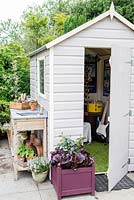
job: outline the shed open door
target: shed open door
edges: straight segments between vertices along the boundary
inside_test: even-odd
[[[129,122],[129,116],[130,86],[130,80],[131,54],[130,49],[129,49],[125,47],[120,47],[114,46],[113,48],[112,46],[111,57],[111,82],[110,103],[110,120],[109,139],[110,143],[109,148],[109,167],[108,171],[109,191],[122,179],[125,174],[127,174],[128,168],[128,144]]]

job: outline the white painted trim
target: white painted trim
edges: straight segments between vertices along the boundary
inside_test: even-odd
[[[120,21],[131,29],[134,30],[134,24],[133,24],[130,22],[125,18],[115,11],[114,14],[115,17]]]
[[[113,19],[115,10],[114,5],[114,3],[112,1],[110,8],[110,14],[111,22]]]
[[[45,56],[41,56],[43,57],[37,58],[37,73],[38,79],[37,83],[38,87],[38,97],[42,97],[46,99],[45,88],[46,75],[45,77],[46,71],[45,58]],[[40,68],[39,64],[42,59],[44,62],[44,94],[40,93],[40,73],[39,66]]]
[[[50,113],[49,118],[49,136],[50,142],[49,151],[52,151],[53,150],[54,142],[54,133],[53,135],[54,129],[54,76],[53,78],[54,74],[54,69],[53,71],[54,63],[54,47],[51,47],[49,53],[50,63],[49,68],[50,66],[50,77],[49,92],[50,96],[49,97],[50,101],[49,99],[49,113],[50,111],[49,115]]]

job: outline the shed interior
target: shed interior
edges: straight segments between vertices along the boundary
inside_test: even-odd
[[[110,75],[111,77],[110,61],[111,49],[107,48],[85,48],[85,62],[84,67],[85,65],[84,74],[84,130],[85,142],[89,142],[90,143],[86,145],[87,150],[94,156],[96,165],[96,172],[106,172],[108,168],[109,145],[109,106],[110,84]],[[104,129],[104,134],[97,132],[99,127],[102,122]],[[103,163],[102,161],[103,158]]]

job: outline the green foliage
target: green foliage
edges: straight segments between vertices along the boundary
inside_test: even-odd
[[[34,153],[33,149],[30,149],[32,148],[22,143],[19,144],[21,145],[19,145],[17,150],[17,154],[20,155],[21,158],[27,158],[28,157],[33,158],[34,157]]]
[[[57,37],[64,34],[64,24],[66,20],[67,17],[65,13],[57,13],[56,15],[55,13],[54,20],[54,24],[53,31],[55,36]]]
[[[14,99],[16,96],[16,91],[18,94],[24,92],[28,94],[29,94],[29,61],[25,54],[25,53],[22,47],[17,44],[13,43],[9,43],[9,44],[5,46],[1,46],[0,53],[0,85],[1,95],[1,99],[5,99],[6,101],[10,101]]]
[[[36,174],[44,172],[49,171],[49,164],[45,159],[44,157],[37,157],[31,161],[30,167],[31,171],[35,173]]]
[[[64,28],[65,32],[65,33],[75,28],[83,23],[92,19],[93,18],[98,16],[102,13],[108,10],[109,10],[111,4],[111,0],[77,0],[73,2],[72,1],[70,8],[71,13],[70,15],[65,22]],[[116,11],[118,12],[131,22],[134,23],[134,1],[132,0],[113,0],[115,7]],[[81,19],[82,17],[83,19],[83,20]]]
[[[43,4],[42,6],[38,6],[28,7],[28,8],[24,13],[22,17],[22,22],[21,24],[23,28],[24,38],[26,46],[24,45],[26,52],[30,52],[36,49],[52,40],[61,35],[64,33],[64,22],[66,19],[66,11],[65,7],[64,7],[66,3],[63,1],[59,3],[52,1],[48,1],[47,4]]]
[[[0,123],[3,125],[6,121],[8,123],[10,120],[9,105],[9,103],[4,100],[0,100]]]
[[[86,22],[86,16],[84,15],[80,15],[76,14],[78,15],[73,15],[67,18],[64,24],[64,32],[66,33],[81,25]]]
[[[134,23],[134,1],[132,0],[126,0],[128,1],[124,0],[114,0],[116,11],[118,12],[127,19],[131,22]]]
[[[14,43],[9,43],[8,45],[2,46],[0,48],[0,92],[1,90],[0,99],[1,99],[0,104],[0,123],[4,124],[5,122],[9,122],[9,104],[8,102],[19,96],[20,93],[25,93],[29,94],[29,86],[30,88],[29,81],[30,83],[29,76],[29,60],[26,55],[23,48],[18,44]]]
[[[84,138],[82,137],[75,139],[77,140],[70,139],[72,138],[66,137],[62,134],[64,133],[62,133],[59,146],[61,149],[62,147],[64,151],[78,152],[81,148],[83,145]]]
[[[26,51],[28,52],[33,51],[33,50],[38,48],[44,44],[45,43],[49,41],[48,34],[49,27],[48,26],[48,18],[44,13],[44,8],[40,6],[33,6],[35,7],[30,7],[25,11],[23,15],[22,26],[23,27],[25,43],[28,46],[25,46]]]

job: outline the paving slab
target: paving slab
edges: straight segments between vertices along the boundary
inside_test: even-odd
[[[46,180],[46,181],[42,183],[38,183],[37,185],[39,190],[46,190],[53,189],[53,186],[49,180]]]
[[[21,192],[25,192],[36,191],[38,190],[38,188],[36,184],[31,177],[32,176],[26,176],[28,177],[24,176],[19,179],[20,180],[14,181],[14,175],[12,174],[5,174],[7,175],[3,174],[5,175],[0,175],[0,195],[8,194],[12,194]]]
[[[6,195],[8,194],[4,195],[0,195],[0,200],[41,200],[41,199],[40,195],[38,191],[34,191],[32,192],[26,192],[20,193],[10,194]]]
[[[55,188],[50,188],[52,189],[42,190],[38,191],[40,192],[41,198],[43,200],[57,200],[57,195],[54,189]]]
[[[57,195],[54,188],[52,188],[48,190],[41,190],[39,191],[41,195],[42,200],[57,200]],[[82,195],[75,195],[66,197],[62,197],[62,200],[95,200],[96,197],[94,196],[89,195],[91,194],[86,194]]]

